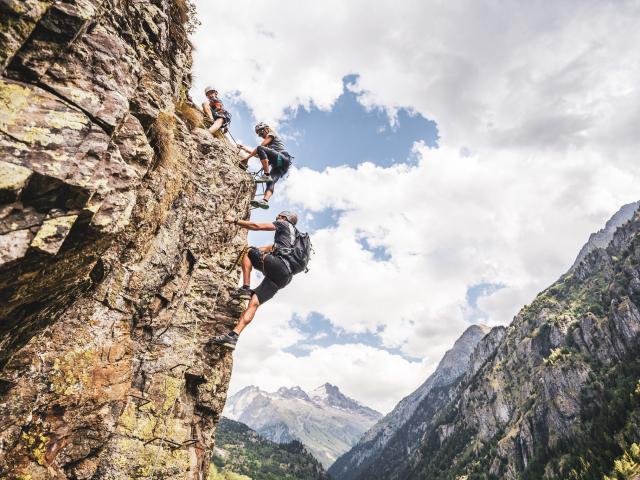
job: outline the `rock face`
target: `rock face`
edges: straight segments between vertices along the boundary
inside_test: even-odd
[[[337,460],[329,470],[330,475],[337,480],[346,480],[376,478],[402,463],[408,452],[414,451],[420,445],[420,432],[425,431],[438,409],[438,405],[443,405],[461,378],[469,369],[473,352],[486,334],[491,330],[487,326],[473,325],[467,329],[444,356],[435,371],[419,388],[399,402],[395,408],[365,433],[355,446]],[[430,408],[426,410],[418,408],[426,398]]]
[[[0,478],[43,479],[206,478],[216,425],[225,400],[233,357],[228,353],[203,349],[208,336],[234,325],[242,306],[229,300],[228,289],[236,285],[235,257],[247,241],[243,233],[221,221],[226,213],[245,216],[253,189],[249,177],[237,168],[235,153],[222,139],[214,139],[204,130],[192,126],[197,114],[186,96],[190,83],[191,48],[186,35],[189,6],[184,0],[38,0],[0,2],[0,341]]]
[[[632,218],[635,212],[640,206],[640,201],[624,205],[607,221],[604,228],[592,234],[587,242],[580,251],[572,267],[572,269],[577,267],[586,257],[592,251],[599,248],[606,248],[610,243],[617,228],[621,226]]]
[[[521,311],[507,329],[494,329],[480,342],[470,361],[471,367],[447,400],[439,405],[428,428],[418,434],[419,448],[405,456],[401,462],[376,477],[387,479],[456,479],[460,478],[515,479],[602,478],[613,469],[613,462],[640,440],[640,229],[640,211],[636,211],[632,219],[616,230],[606,248],[595,248],[580,262]],[[434,402],[426,397],[416,411],[429,409]]]
[[[361,435],[380,418],[381,414],[344,395],[336,386],[327,383],[310,392],[305,392],[299,387],[288,388],[284,387],[273,393],[266,392],[254,386],[249,386],[238,392],[229,399],[223,413],[227,417],[246,424],[268,439],[277,442],[301,441],[309,450],[326,468],[358,441]]]

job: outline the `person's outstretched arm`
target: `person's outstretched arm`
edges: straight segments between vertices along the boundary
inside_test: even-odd
[[[257,155],[257,148],[250,150],[243,145],[239,144],[237,146],[241,149],[250,154],[241,161],[245,162],[247,161],[252,157],[253,157]],[[263,140],[261,143],[262,146],[267,146],[271,143],[272,139],[268,134]]]
[[[273,223],[258,223],[249,221],[241,220],[235,220],[232,216],[228,215],[224,220],[228,223],[233,223],[239,226],[248,230],[255,231],[274,231],[277,229]]]

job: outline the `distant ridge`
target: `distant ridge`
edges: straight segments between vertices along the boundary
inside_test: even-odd
[[[247,386],[228,399],[223,415],[229,418],[246,424],[268,439],[279,443],[300,440],[318,460],[327,468],[334,462],[336,458],[355,444],[362,434],[382,416],[380,413],[343,394],[337,386],[326,383],[307,393],[300,387],[282,387],[275,392],[266,392],[255,386]]]

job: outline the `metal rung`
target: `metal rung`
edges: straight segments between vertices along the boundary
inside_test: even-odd
[[[147,404],[151,403],[151,399],[131,394],[128,395],[131,397],[140,400],[144,401],[136,406],[138,410]]]
[[[183,363],[179,363],[174,366],[168,369],[171,371],[175,371],[173,370],[180,366],[184,366],[188,368],[185,371],[192,367],[191,366],[187,364]]]
[[[199,441],[199,439],[191,439],[184,442],[183,441],[182,447],[187,447],[198,443]]]
[[[155,437],[151,439],[144,443],[144,446],[148,445],[157,440],[159,440],[168,444],[172,445],[174,450],[175,449],[179,448],[183,445],[181,444],[165,438],[157,437]]]

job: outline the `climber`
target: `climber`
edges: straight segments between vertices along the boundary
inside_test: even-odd
[[[241,164],[246,167],[250,158],[256,155],[260,158],[264,174],[255,180],[259,183],[266,183],[266,189],[262,200],[255,200],[251,202],[252,206],[267,209],[269,208],[268,202],[274,192],[275,183],[280,179],[285,176],[292,162],[293,156],[288,153],[284,144],[278,135],[264,122],[260,122],[255,127],[256,134],[263,139],[260,145],[252,151],[242,145],[238,144],[238,148],[242,149],[250,155],[241,160]]]
[[[255,223],[250,221],[238,220],[230,216],[226,217],[225,221],[253,231],[275,231],[273,245],[258,247],[250,247],[242,260],[242,269],[243,285],[234,292],[233,296],[239,299],[249,300],[248,306],[244,311],[234,329],[227,333],[215,336],[208,342],[212,345],[220,345],[230,349],[234,349],[239,335],[253,319],[259,306],[271,299],[278,291],[288,285],[293,275],[306,269],[311,251],[311,245],[308,234],[299,232],[295,226],[297,222],[297,216],[294,212],[284,211],[277,215],[276,220],[272,223]],[[250,277],[253,267],[263,273],[264,277],[256,289],[250,289]]]
[[[203,103],[203,110],[207,118],[209,118],[214,124],[208,129],[210,133],[214,134],[218,130],[222,129],[222,132],[226,132],[230,124],[231,118],[230,113],[225,110],[221,100],[218,97],[218,92],[213,87],[209,86],[205,88],[205,94],[208,100]]]

